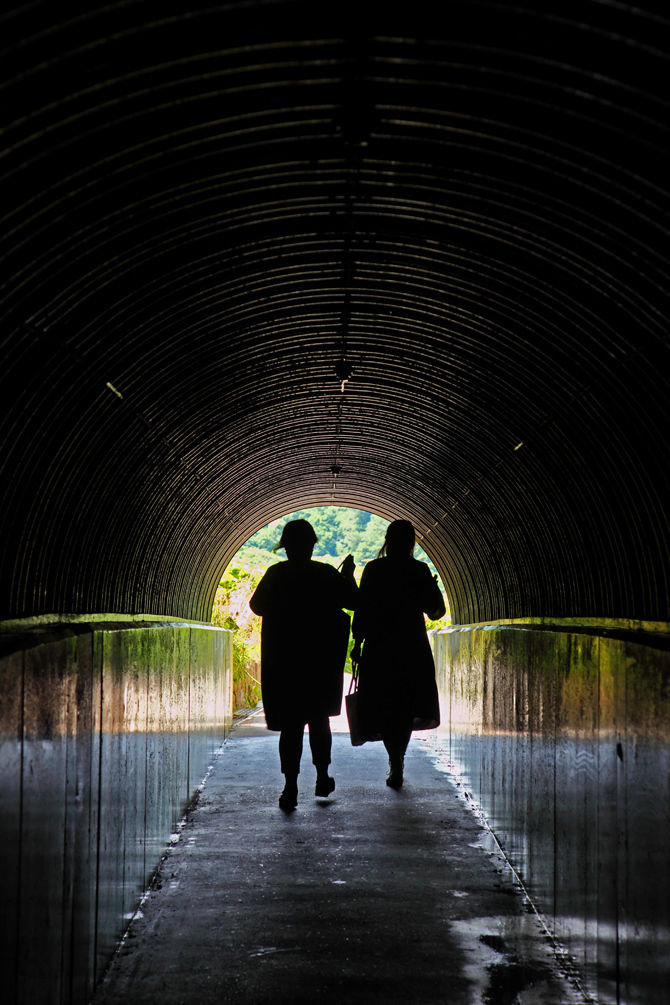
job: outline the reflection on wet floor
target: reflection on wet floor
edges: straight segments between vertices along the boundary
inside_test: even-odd
[[[544,937],[534,913],[511,917],[478,918],[451,921],[451,929],[461,938],[464,961],[464,972],[471,985],[473,1001],[491,1004],[513,1002],[517,1005],[556,1005],[556,959],[553,945]],[[561,999],[562,1005],[579,1005],[589,1000],[577,982],[572,984],[566,977]]]

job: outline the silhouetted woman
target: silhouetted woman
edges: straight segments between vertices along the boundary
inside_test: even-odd
[[[332,741],[329,716],[340,714],[344,665],[349,636],[349,619],[342,609],[354,610],[357,600],[353,556],[347,556],[339,573],[333,566],[310,560],[317,535],[308,520],[298,519],[285,524],[278,547],[285,548],[288,561],[271,566],[263,576],[250,600],[250,609],[263,618],[261,636],[261,673],[262,697],[267,728],[280,731],[279,747],[281,770],[285,777],[285,786],[279,800],[281,809],[292,810],[297,804],[297,781],[302,753],[304,728],[308,723],[310,747],[317,772],[315,796],[326,797],[335,789],[335,780],[328,775]]]
[[[425,624],[424,613],[434,620],[445,614],[444,601],[436,579],[425,564],[413,558],[415,531],[410,521],[398,520],[388,525],[385,541],[377,559],[365,565],[360,584],[358,602],[353,622],[354,646],[351,659],[359,661],[359,701],[362,721],[381,736],[389,756],[389,773],[386,784],[399,790],[403,783],[404,757],[413,729],[436,728],[440,721],[434,662]]]

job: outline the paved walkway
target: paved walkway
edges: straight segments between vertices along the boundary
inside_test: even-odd
[[[569,1005],[583,1000],[557,973],[552,951],[511,876],[449,776],[435,766],[425,734],[415,734],[407,755],[405,787],[398,793],[385,786],[386,758],[380,743],[353,749],[345,732],[335,735],[332,768],[338,787],[328,800],[314,799],[314,774],[305,737],[299,806],[293,814],[283,814],[276,805],[282,785],[277,753],[277,734],[268,734],[258,713],[234,729],[176,843],[163,863],[159,885],[148,895],[93,1004],[173,1005],[286,1002],[406,1003],[464,1005]]]

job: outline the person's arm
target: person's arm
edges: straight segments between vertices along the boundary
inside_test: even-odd
[[[368,582],[368,567],[366,566],[363,571],[360,584],[358,588],[358,601],[354,613],[352,628],[352,634],[354,639],[354,643],[350,655],[353,662],[358,662],[361,655],[361,648],[365,635],[365,629],[364,600]]]
[[[257,586],[249,601],[249,606],[254,613],[260,616],[265,615],[271,602],[272,582],[271,566],[264,574]]]
[[[348,610],[355,610],[358,602],[358,587],[354,578],[355,564],[353,555],[348,554],[339,568],[340,579],[343,580],[342,602],[341,606]]]
[[[443,596],[438,583],[437,576],[432,576],[427,566],[424,566],[427,572],[424,596],[422,607],[423,611],[432,620],[436,620],[442,617],[446,613],[446,609]]]

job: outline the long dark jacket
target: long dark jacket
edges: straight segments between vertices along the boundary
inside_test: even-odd
[[[311,560],[291,560],[271,566],[261,579],[250,601],[251,610],[263,618],[261,634],[261,673],[262,697],[267,727],[279,731],[289,722],[299,718],[306,722],[318,716],[339,714],[341,709],[343,674],[349,636],[349,618],[342,609],[354,610],[357,602],[357,586],[331,566]]]
[[[435,728],[440,721],[434,662],[425,624],[424,613],[435,619],[446,613],[442,594],[427,565],[410,557],[396,558],[386,557],[372,561],[365,566],[359,589],[359,598],[353,624],[354,638],[364,642],[359,667],[359,683],[361,710],[367,724],[379,730],[403,723],[409,728],[419,729]]]

